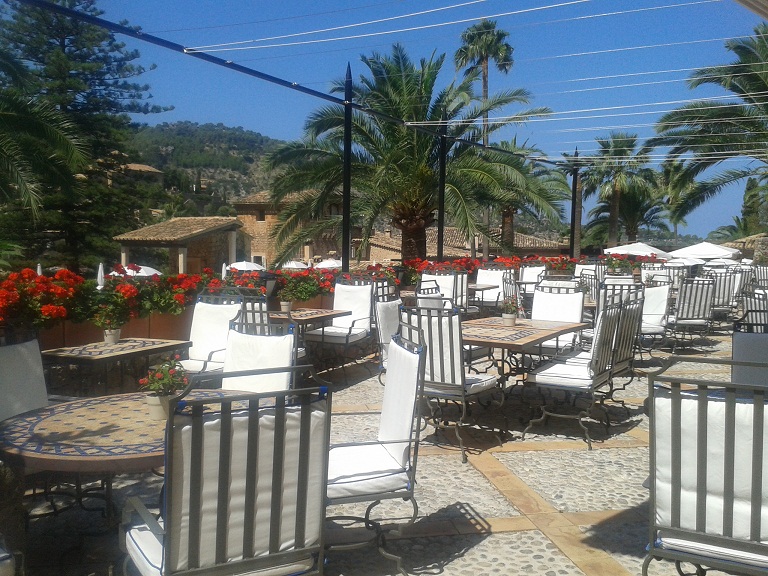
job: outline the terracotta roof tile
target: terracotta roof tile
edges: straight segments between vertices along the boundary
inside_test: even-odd
[[[112,238],[119,242],[129,243],[134,242],[159,242],[181,242],[205,234],[220,230],[235,229],[240,228],[243,224],[235,217],[179,217],[116,236]]]

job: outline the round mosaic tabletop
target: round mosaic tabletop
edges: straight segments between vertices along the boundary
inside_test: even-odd
[[[146,471],[163,466],[165,421],[150,420],[145,403],[146,393],[131,393],[101,397],[86,398],[47,407],[15,416],[0,423],[0,453],[13,457],[22,457],[26,471],[44,470],[49,471],[92,473],[122,473]]]

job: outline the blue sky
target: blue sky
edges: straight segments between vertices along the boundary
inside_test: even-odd
[[[509,74],[491,73],[490,90],[526,88],[533,94],[532,106],[547,106],[556,113],[550,117],[498,132],[498,138],[526,141],[554,159],[578,147],[582,156],[596,150],[595,137],[606,137],[611,130],[629,131],[643,140],[653,134],[653,123],[660,114],[692,99],[722,96],[724,92],[710,86],[689,90],[684,80],[698,67],[729,63],[733,58],[723,47],[726,38],[750,35],[760,18],[732,0],[483,0],[456,2],[448,0],[294,0],[290,2],[243,0],[153,0],[100,0],[97,5],[105,11],[104,18],[115,21],[124,19],[150,33],[188,47],[259,40],[212,54],[325,93],[333,80],[343,77],[348,62],[355,78],[365,72],[359,55],[390,51],[393,42],[400,42],[414,60],[436,54],[447,53],[441,80],[444,86],[454,78],[453,58],[462,31],[483,17],[496,19],[498,27],[509,32],[515,63]],[[305,117],[323,104],[320,100],[129,38],[125,41],[142,52],[141,63],[158,65],[141,78],[150,84],[155,103],[176,106],[173,112],[138,118],[150,124],[183,120],[243,127],[277,139],[300,139]],[[693,213],[681,232],[705,235],[716,227],[732,223],[732,217],[740,212],[743,184],[726,191]],[[731,162],[718,170],[737,166]]]

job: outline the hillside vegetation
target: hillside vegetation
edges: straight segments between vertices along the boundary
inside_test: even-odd
[[[175,189],[182,193],[204,189],[211,194],[216,193],[227,199],[248,194],[265,189],[268,184],[268,175],[261,165],[263,155],[282,143],[259,133],[238,127],[229,127],[222,124],[201,124],[186,122],[165,123],[154,126],[134,125],[128,140],[131,161],[150,165],[163,171],[165,175],[164,185],[167,190]]]

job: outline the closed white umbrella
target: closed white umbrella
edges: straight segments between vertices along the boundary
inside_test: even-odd
[[[649,245],[641,242],[636,242],[634,243],[604,249],[605,254],[627,255],[638,256],[649,256],[654,255],[658,258],[667,260],[672,258],[671,254]]]
[[[38,263],[37,266],[36,272],[38,276],[42,275],[42,267],[40,263]]]
[[[314,267],[320,269],[333,269],[342,267],[342,263],[340,260],[332,259],[325,259],[315,264]]]
[[[146,277],[157,275],[162,275],[162,273],[158,270],[148,266],[139,266],[139,270],[137,271],[130,269],[126,267],[126,271],[125,275],[129,276]],[[120,274],[114,271],[109,274],[118,277]]]
[[[226,278],[227,274],[227,267],[226,263],[222,263],[221,275],[222,279]]]
[[[293,260],[285,263],[280,267],[286,269],[305,269],[309,266],[303,262]]]
[[[97,289],[103,289],[105,283],[104,272],[104,267],[103,263],[100,263],[98,268],[97,275]]]
[[[265,267],[257,263],[245,261],[240,261],[229,264],[225,269],[230,270],[235,269],[239,271],[254,271],[265,270]]]

